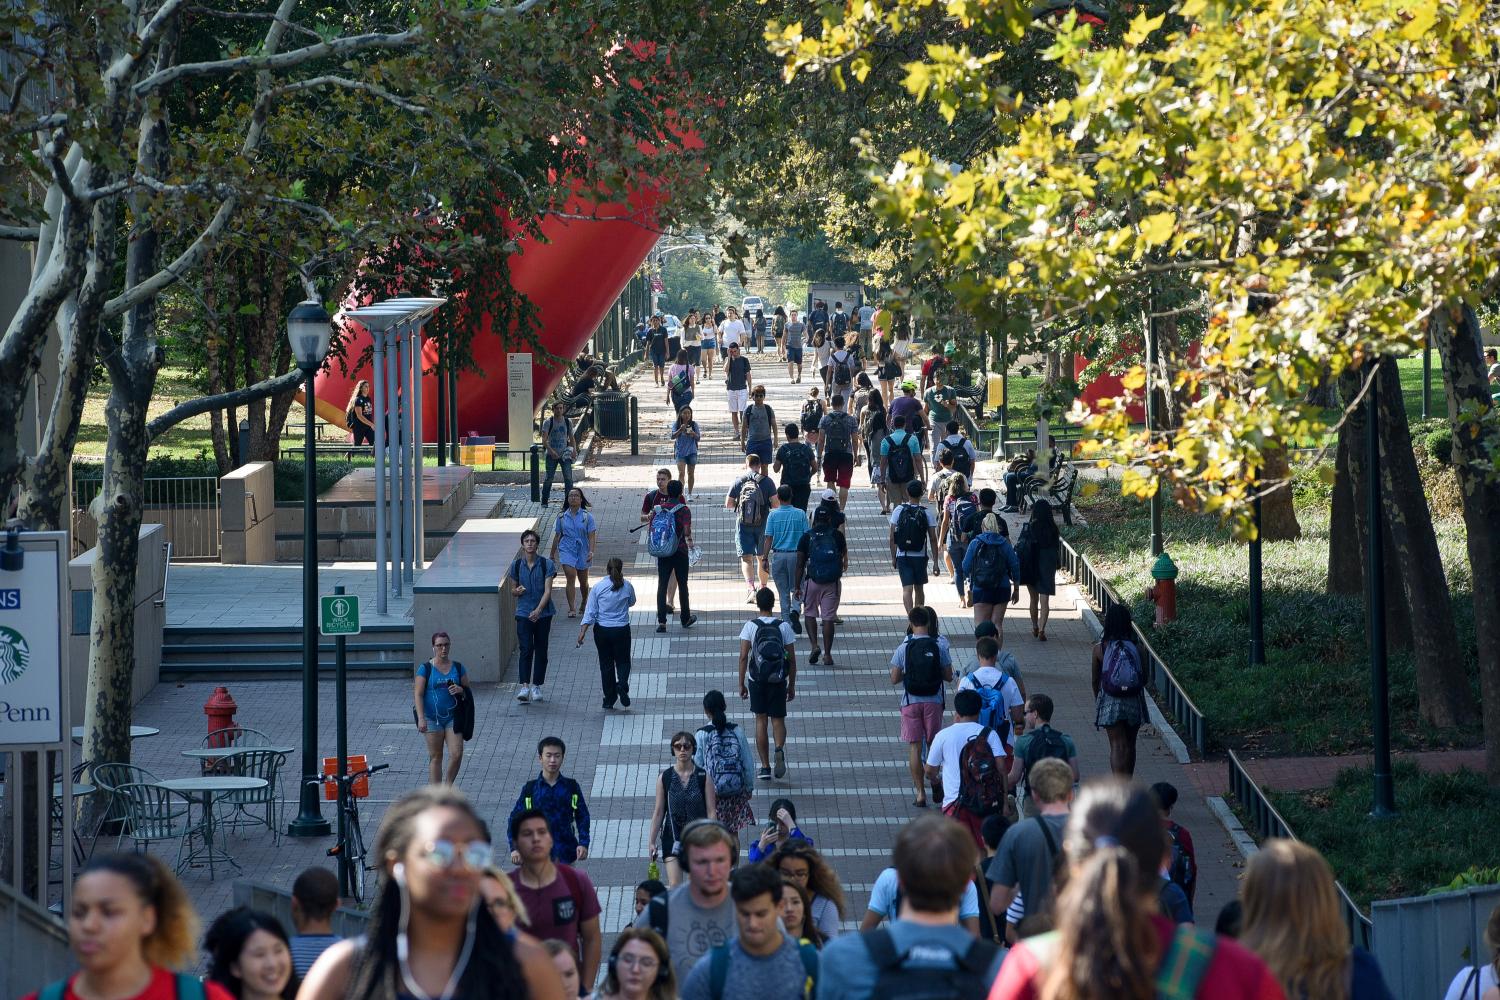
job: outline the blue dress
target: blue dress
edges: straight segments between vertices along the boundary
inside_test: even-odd
[[[557,517],[556,530],[559,541],[559,561],[565,566],[585,570],[589,568],[589,534],[596,531],[596,523],[591,513],[586,510],[580,510],[576,515],[570,508]]]

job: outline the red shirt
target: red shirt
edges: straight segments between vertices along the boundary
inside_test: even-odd
[[[643,515],[651,512],[653,507],[659,505],[665,506],[669,501],[667,494],[663,491],[659,490],[653,490],[645,494],[641,509]]]
[[[525,929],[540,940],[556,940],[563,943],[581,960],[580,925],[599,916],[601,909],[596,890],[587,875],[575,868],[557,864],[557,875],[549,885],[538,890],[523,885],[519,868],[510,872],[512,882],[525,907],[530,923]]]
[[[144,990],[129,1000],[177,1000],[177,992],[174,971],[161,967],[154,967],[152,977]],[[232,994],[219,983],[204,981],[203,986],[207,1000],[233,1000]],[[74,989],[74,982],[80,973],[76,973],[69,978],[64,995],[66,1000],[80,1000]],[[39,993],[31,993],[24,1000],[37,1000]]]
[[[1260,958],[1230,939],[1219,937],[1207,972],[1199,985],[1196,996],[1215,1000],[1286,1000],[1283,990]],[[1034,953],[1023,940],[1009,952],[988,996],[988,1000],[1038,1000],[1043,971]],[[1166,917],[1152,916],[1163,956],[1175,932],[1175,926]]]

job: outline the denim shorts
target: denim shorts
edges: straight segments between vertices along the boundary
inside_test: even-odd
[[[738,539],[739,551],[742,556],[759,555],[763,533],[763,529],[756,529],[740,524],[738,528]]]

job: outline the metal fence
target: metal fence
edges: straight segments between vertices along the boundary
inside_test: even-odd
[[[1150,686],[1158,695],[1159,703],[1173,719],[1200,756],[1206,753],[1208,742],[1206,722],[1202,713],[1185,691],[1139,627],[1132,625],[1135,636],[1149,669]],[[1061,543],[1063,568],[1073,576],[1102,617],[1113,603],[1123,603],[1104,579],[1094,569],[1084,556],[1063,539]]]
[[[1485,943],[1485,927],[1492,909],[1500,905],[1500,884],[1417,897],[1372,902],[1374,953],[1385,980],[1394,997],[1440,997],[1456,973],[1464,967],[1483,963],[1492,956]],[[1472,989],[1464,995],[1467,1000],[1473,996]]]
[[[219,479],[214,476],[148,478],[144,480],[142,524],[159,523],[165,527],[165,541],[171,545],[174,558],[181,560],[216,560],[219,556],[220,528],[220,502]],[[102,477],[74,477],[72,489],[72,520],[74,557],[97,543],[97,522],[89,509],[104,487]]]
[[[1298,839],[1287,822],[1275,808],[1265,793],[1248,773],[1235,753],[1231,749],[1228,753],[1228,776],[1231,793],[1248,814],[1252,829],[1260,840],[1272,837]],[[1370,950],[1374,939],[1372,920],[1359,909],[1341,883],[1336,882],[1335,886],[1339,897],[1341,911],[1350,933],[1351,943]]]

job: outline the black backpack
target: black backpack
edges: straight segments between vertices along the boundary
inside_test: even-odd
[[[846,386],[852,384],[852,358],[847,349],[836,353],[833,357],[834,365],[834,374],[833,381],[835,385]],[[838,353],[844,354],[843,360],[839,360]]]
[[[998,543],[989,543],[981,540],[975,553],[973,567],[970,577],[975,586],[992,591],[998,590],[1008,582],[1007,568],[1002,545]]]
[[[890,483],[899,484],[910,481],[914,475],[914,465],[909,443],[913,436],[908,430],[899,432],[903,435],[899,444],[894,440],[897,432],[892,432],[886,439],[890,446],[887,457],[887,478]]]
[[[835,312],[831,318],[833,331],[837,336],[842,336],[848,331],[848,315],[840,312]]]
[[[1029,784],[1027,780],[1032,766],[1042,759],[1053,758],[1068,761],[1067,745],[1061,734],[1049,726],[1044,726],[1032,732],[1022,759],[1023,768],[1022,787],[1029,792]]]
[[[782,456],[782,480],[789,485],[805,485],[811,482],[813,457],[810,447],[800,442],[786,446]]]
[[[906,642],[903,676],[903,685],[908,695],[928,697],[941,693],[943,684],[940,647],[936,638],[929,636],[911,636]]]
[[[928,534],[928,524],[926,508],[920,504],[904,503],[898,516],[894,532],[894,539],[899,550],[906,553],[920,553],[925,551]]]
[[[945,439],[942,452],[952,456],[952,468],[955,473],[964,475],[967,479],[973,476],[973,461],[964,442],[955,443]]]
[[[999,950],[993,942],[973,938],[962,954],[953,952],[954,965],[950,968],[935,968],[925,962],[915,967],[909,965],[910,952],[898,952],[889,928],[881,927],[861,934],[866,948],[877,971],[876,983],[869,995],[872,1000],[963,1000],[987,995],[989,988],[987,973]],[[940,947],[924,944],[920,948]]]
[[[852,443],[850,425],[851,418],[845,411],[834,411],[828,415],[828,426],[824,434],[824,448],[826,454],[839,455],[850,453]]]
[[[801,429],[805,432],[816,432],[824,415],[823,405],[820,400],[810,398],[804,404],[801,411]]]
[[[787,675],[787,648],[781,630],[780,618],[770,623],[758,618],[749,656],[748,679],[761,684],[775,684],[785,682]]]

